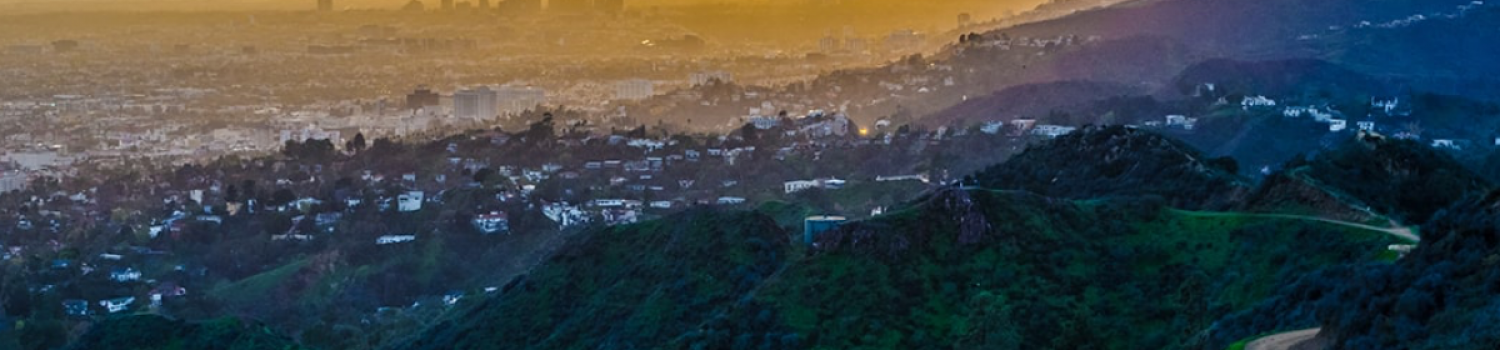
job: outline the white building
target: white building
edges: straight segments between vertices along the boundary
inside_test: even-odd
[[[486,86],[481,86],[477,88],[456,91],[453,96],[454,112],[454,118],[477,120],[490,120],[500,115],[499,106],[499,94],[494,90]]]
[[[385,245],[409,242],[415,241],[417,236],[411,235],[385,235],[377,238],[376,243],[378,245]]]
[[[1329,129],[1330,132],[1339,132],[1347,129],[1347,121],[1342,119],[1328,119]]]
[[[784,190],[786,194],[790,194],[814,188],[831,189],[838,189],[847,184],[847,181],[834,178],[824,178],[826,179],[804,180],[788,181],[784,183]]]
[[[119,268],[111,271],[110,278],[117,282],[126,282],[139,280],[142,276],[141,272],[132,268]]]
[[[406,193],[405,193],[398,196],[398,210],[402,212],[411,212],[420,210],[422,207],[425,194],[420,191],[411,191]]]
[[[615,98],[619,100],[643,100],[655,95],[654,84],[652,81],[643,79],[632,79],[617,82],[615,85]]]
[[[0,193],[25,190],[29,183],[29,179],[26,174],[19,172],[0,172]]]
[[[1254,107],[1274,107],[1278,104],[1275,101],[1264,96],[1254,96],[1250,97],[1246,97],[1242,102],[1242,108],[1247,110]]]
[[[1063,126],[1057,125],[1039,125],[1032,129],[1032,134],[1044,136],[1053,138],[1071,133],[1077,129],[1076,127]]]
[[[124,298],[119,298],[99,301],[100,305],[106,308],[109,313],[116,313],[127,310],[128,306],[134,302],[135,298],[133,297],[122,297]]]
[[[747,199],[740,197],[721,197],[717,199],[717,204],[722,205],[735,205],[742,204],[746,203]]]
[[[508,217],[506,213],[498,211],[493,211],[488,214],[477,215],[473,220],[473,226],[484,234],[490,234],[509,231],[508,221]]]

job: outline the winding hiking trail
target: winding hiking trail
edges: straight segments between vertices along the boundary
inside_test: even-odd
[[[1257,339],[1249,343],[1245,346],[1244,350],[1289,350],[1294,348],[1303,343],[1315,338],[1319,332],[1321,328],[1315,328],[1275,334]]]
[[[1382,227],[1312,216],[1284,214],[1239,213],[1229,212],[1214,212],[1178,211],[1186,215],[1202,217],[1234,217],[1288,219],[1295,220],[1316,221],[1348,227],[1373,231],[1382,232],[1414,243],[1419,242],[1420,238],[1415,227],[1410,227],[1397,225],[1393,222],[1391,227]]]
[[[1415,227],[1402,226],[1392,221],[1392,227],[1382,227],[1312,216],[1284,214],[1273,214],[1179,211],[1186,215],[1204,217],[1235,217],[1284,219],[1314,221],[1385,233],[1398,238],[1414,243],[1420,242],[1420,238]],[[1259,338],[1247,344],[1244,350],[1291,350],[1302,344],[1315,338],[1322,328],[1314,328],[1274,334]]]

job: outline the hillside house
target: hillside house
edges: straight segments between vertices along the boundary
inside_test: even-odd
[[[142,275],[140,271],[128,267],[126,268],[117,268],[112,270],[110,274],[110,279],[119,282],[125,282],[136,281],[140,279]]]
[[[727,197],[719,197],[716,203],[719,205],[738,205],[746,203],[748,201],[742,197]]]
[[[386,245],[402,243],[415,241],[417,236],[411,235],[386,235],[377,238],[376,243],[378,245]]]
[[[187,295],[187,290],[183,287],[173,282],[165,282],[152,289],[148,294],[152,296],[154,300],[164,297],[177,297]]]
[[[789,181],[784,183],[784,190],[786,194],[790,194],[813,188],[832,189],[839,189],[846,185],[847,181],[834,178],[824,178],[826,179],[804,180]]]
[[[1342,119],[1328,119],[1329,129],[1330,132],[1339,132],[1347,129],[1347,121]]]
[[[475,217],[472,221],[473,226],[484,234],[491,234],[503,232],[509,232],[508,216],[505,212],[497,211],[493,211],[487,214],[482,214]]]
[[[1360,121],[1356,123],[1359,131],[1363,131],[1370,132],[1376,131],[1376,123],[1373,121]]]
[[[99,304],[103,307],[110,313],[116,313],[126,311],[131,304],[135,301],[135,297],[120,297],[122,298],[117,298],[99,301]]]
[[[1371,97],[1371,108],[1383,111],[1386,114],[1392,114],[1399,105],[1399,97],[1394,97],[1386,99]]]
[[[1063,126],[1057,125],[1038,125],[1032,130],[1032,134],[1046,137],[1053,138],[1071,133],[1077,129],[1076,127]],[[1190,129],[1190,127],[1184,127]]]
[[[72,299],[62,301],[63,308],[66,314],[70,316],[85,316],[90,315],[89,304],[87,300]]]
[[[403,194],[399,195],[397,199],[398,209],[401,212],[414,212],[422,209],[425,194],[421,191],[410,191]]]
[[[635,223],[639,221],[639,214],[637,210],[610,208],[608,209],[603,209],[600,213],[604,223],[607,225],[619,225]]]
[[[1250,96],[1252,97],[1247,97],[1241,101],[1242,109],[1247,110],[1252,108],[1269,107],[1274,107],[1278,104],[1275,101],[1264,96]]]

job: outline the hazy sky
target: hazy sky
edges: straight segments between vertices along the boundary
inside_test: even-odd
[[[72,8],[157,10],[164,9],[186,9],[190,10],[209,9],[243,10],[248,9],[291,9],[310,8],[315,6],[316,0],[0,0],[0,8],[21,9]],[[852,3],[865,3],[869,4],[890,2],[910,4],[912,0],[626,0],[627,6],[639,6],[685,4],[739,3],[750,4],[791,4],[821,1],[842,1]],[[992,6],[1007,7],[1017,10],[1028,9],[1046,0],[914,0],[925,3],[987,3]],[[410,0],[334,0],[337,8],[393,8],[404,4]],[[424,0],[426,4],[435,5],[441,0]]]

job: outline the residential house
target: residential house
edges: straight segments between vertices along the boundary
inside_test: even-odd
[[[990,121],[983,123],[980,127],[980,131],[986,134],[992,135],[997,134],[1004,128],[1005,124],[1004,122],[994,121]]]
[[[826,178],[822,179],[789,181],[784,183],[784,190],[786,194],[790,194],[813,188],[832,189],[838,189],[846,185],[847,181],[834,178]]]
[[[876,181],[879,182],[902,181],[919,181],[925,183],[929,183],[930,181],[927,175],[919,174],[914,175],[909,175],[887,176],[877,176]]]
[[[1274,107],[1278,104],[1275,101],[1264,96],[1251,96],[1242,100],[1241,104],[1243,109],[1246,110],[1257,107]]]
[[[612,208],[609,208],[601,210],[601,216],[605,225],[619,225],[636,223],[639,219],[639,214],[636,210]]]
[[[142,275],[140,271],[128,267],[126,268],[117,268],[112,270],[110,274],[110,279],[119,282],[127,282],[139,280]]]
[[[1071,133],[1077,129],[1076,127],[1072,127],[1056,125],[1038,125],[1032,130],[1032,134],[1053,138]]]
[[[116,313],[126,311],[131,304],[136,300],[133,296],[131,297],[124,297],[105,300],[100,301],[99,304],[105,308],[110,313]]]
[[[423,191],[410,191],[403,194],[399,195],[397,200],[398,204],[398,210],[401,212],[412,212],[420,210],[422,208],[425,195]]]
[[[376,243],[378,245],[387,245],[407,242],[411,242],[416,240],[416,236],[412,235],[386,235],[377,238]]]
[[[314,216],[315,226],[328,233],[333,233],[337,225],[342,218],[342,213],[336,212],[329,212],[325,213],[320,213]]]
[[[150,295],[155,299],[162,297],[175,297],[187,295],[187,290],[183,287],[173,282],[164,282],[151,290],[148,294]]]
[[[721,197],[717,199],[717,204],[722,205],[737,205],[746,203],[747,199],[740,197],[729,197]]]
[[[1328,119],[1329,129],[1330,132],[1339,132],[1347,129],[1347,121],[1342,119]]]
[[[70,316],[85,316],[90,315],[89,304],[87,300],[72,299],[62,301],[62,303],[65,313]]]
[[[497,211],[493,211],[487,214],[482,214],[475,217],[472,222],[476,229],[486,234],[492,234],[502,232],[509,232],[508,217],[505,212]]]

